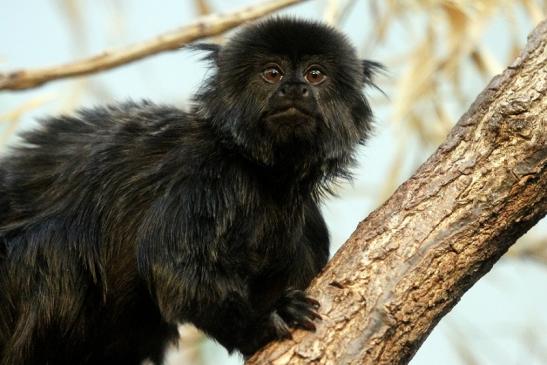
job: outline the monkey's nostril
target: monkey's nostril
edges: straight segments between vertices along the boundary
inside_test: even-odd
[[[287,84],[280,86],[277,92],[277,96],[283,98],[287,97],[292,99],[305,98],[309,97],[311,93],[309,88],[307,85],[303,85],[296,83],[290,83],[292,84]]]

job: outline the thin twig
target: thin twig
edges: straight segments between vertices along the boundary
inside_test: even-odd
[[[0,73],[0,90],[16,90],[32,88],[53,80],[83,75],[109,69],[135,61],[161,52],[177,50],[182,46],[198,39],[217,35],[248,21],[253,20],[285,7],[301,2],[306,0],[273,0],[257,6],[252,6],[224,15],[210,15],[200,18],[192,24],[160,35],[152,39],[125,47],[118,50],[105,51],[98,55],[67,64],[32,70],[18,70],[7,73]]]

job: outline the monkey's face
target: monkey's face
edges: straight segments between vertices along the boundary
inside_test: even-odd
[[[259,122],[263,127],[278,143],[291,142],[312,139],[322,118],[318,102],[318,97],[320,85],[325,82],[327,77],[322,66],[311,61],[307,62],[294,63],[280,57],[271,56],[259,74],[260,80],[254,80],[254,88],[261,89],[265,102]]]
[[[348,159],[357,144],[363,141],[370,126],[371,112],[362,91],[376,64],[358,60],[353,48],[341,33],[322,24],[292,19],[274,18],[248,27],[234,36],[224,47],[216,49],[209,48],[217,66],[217,72],[209,81],[198,98],[206,116],[224,133],[230,136],[245,154],[264,164],[272,165],[278,162],[301,165],[320,164],[333,160]]]

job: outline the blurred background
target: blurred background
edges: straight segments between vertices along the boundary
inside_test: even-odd
[[[384,63],[389,71],[378,78],[378,85],[385,94],[373,89],[366,90],[375,112],[376,124],[374,136],[360,152],[360,166],[356,169],[354,182],[340,186],[337,197],[330,198],[323,207],[333,243],[332,253],[347,239],[358,223],[387,198],[441,143],[449,130],[491,78],[512,62],[525,43],[527,35],[547,12],[547,0],[410,1],[350,0],[313,0],[287,8],[279,13],[328,22],[345,32],[363,57]],[[446,364],[524,365],[547,364],[547,223],[544,219],[517,243],[438,325],[412,360],[413,365]],[[132,0],[32,0],[20,1],[0,0],[0,72],[57,65],[149,39],[159,34],[193,22],[197,18],[211,13],[228,12],[263,2],[255,0],[168,0],[158,1]],[[132,99],[137,100],[145,98],[160,103],[171,103],[186,109],[191,102],[191,97],[207,73],[206,64],[200,61],[200,55],[186,50],[158,55],[91,76],[57,81],[27,91],[0,91],[0,153],[6,153],[6,146],[17,144],[17,132],[34,126],[39,118],[51,114],[68,113],[78,108]],[[242,364],[241,356],[229,356],[223,348],[206,339],[197,330],[181,326],[182,339],[178,351],[172,350],[167,360],[169,365]],[[212,41],[223,42],[223,36]]]

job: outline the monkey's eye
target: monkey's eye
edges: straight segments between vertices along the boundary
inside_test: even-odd
[[[304,76],[304,77],[309,84],[314,85],[318,85],[322,83],[326,78],[326,75],[317,67],[313,67],[313,66],[307,70]]]
[[[262,77],[266,82],[271,83],[273,84],[278,82],[283,78],[283,74],[279,67],[276,65],[270,65],[264,69],[262,73]]]

